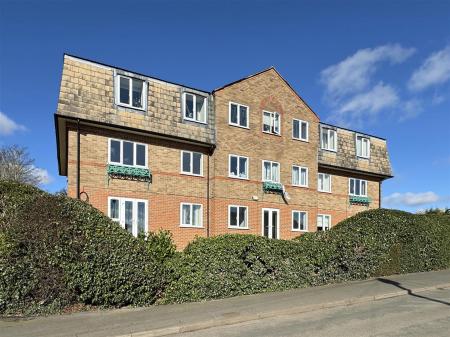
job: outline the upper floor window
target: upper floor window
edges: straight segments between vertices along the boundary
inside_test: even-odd
[[[331,193],[331,176],[330,174],[320,173],[318,175],[318,191],[321,192],[326,192]]]
[[[183,93],[183,109],[184,119],[196,122],[202,123],[206,123],[207,105],[207,97],[191,93]]]
[[[317,231],[322,231],[329,230],[331,227],[331,215],[323,214],[318,214],[317,219]]]
[[[203,207],[201,204],[185,203],[180,203],[180,225],[183,227],[203,227]]]
[[[263,132],[270,133],[278,135],[280,135],[280,114],[276,112],[273,112],[263,111]]]
[[[356,148],[357,156],[360,157],[365,158],[369,158],[370,156],[370,139],[367,137],[362,136],[360,135],[356,135]]]
[[[243,156],[231,155],[229,157],[229,176],[234,178],[247,179],[248,179],[248,158]]]
[[[279,183],[280,181],[280,164],[277,162],[263,160],[263,168],[262,166],[263,171],[262,173],[263,181]]]
[[[248,208],[245,206],[241,206],[229,205],[228,208],[228,228],[247,229],[248,227],[248,222],[247,218],[248,216],[247,212]]]
[[[337,151],[337,135],[336,130],[322,126],[321,129],[321,148],[327,150],[333,151]]]
[[[292,231],[307,231],[308,229],[308,221],[307,212],[301,211],[292,211]]]
[[[139,79],[118,75],[116,82],[116,103],[119,105],[138,109],[145,110],[146,108],[146,101],[147,83],[144,81]]]
[[[236,103],[230,102],[229,105],[229,124],[235,126],[246,128],[250,127],[249,126],[249,120],[248,116],[249,110],[248,106],[243,105]]]
[[[129,141],[113,139],[109,139],[109,164],[115,164],[129,166],[133,166],[147,168],[148,164],[147,153],[147,146],[148,145]]]
[[[349,194],[353,196],[367,196],[367,181],[361,179],[349,178]]]
[[[308,185],[308,170],[306,167],[302,167],[294,165],[293,164],[292,171],[292,185],[295,186],[307,187]]]
[[[308,141],[309,123],[305,121],[294,119],[293,120],[293,128],[292,135],[293,139],[295,139],[304,141]]]
[[[200,153],[188,151],[181,151],[181,169],[182,173],[187,174],[201,176],[203,175],[202,170],[203,172],[202,154]]]

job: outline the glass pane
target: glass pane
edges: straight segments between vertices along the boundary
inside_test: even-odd
[[[146,155],[145,146],[140,144],[137,144],[136,147],[136,165],[145,166],[145,157]]]
[[[191,225],[191,220],[190,207],[191,209],[190,205],[183,205],[182,208],[182,224],[185,225]]]
[[[119,219],[119,200],[117,199],[110,199],[110,217],[113,219]]]
[[[247,107],[241,106],[240,106],[239,123],[242,126],[247,127]]]
[[[193,205],[193,226],[201,226],[201,206],[199,205]]]
[[[355,192],[354,184],[355,185],[354,179],[350,179],[350,194],[354,194]]]
[[[299,132],[299,121],[297,120],[293,120],[293,136],[294,138],[298,138],[300,137]]]
[[[279,182],[279,165],[277,164],[273,164],[272,167],[272,180],[275,182]]]
[[[293,215],[293,229],[299,229],[299,214],[298,212],[294,212]]]
[[[125,229],[130,233],[132,233],[133,219],[133,202],[129,201],[125,201]]]
[[[323,185],[323,174],[319,174],[318,177],[318,189],[321,191],[323,191],[324,186]]]
[[[230,226],[232,227],[236,227],[238,222],[237,219],[238,214],[237,209],[237,207],[230,207]]]
[[[323,128],[322,131],[321,142],[322,140],[322,148],[327,149],[328,149],[328,130]]]
[[[239,227],[246,227],[246,216],[247,208],[245,207],[239,207]]]
[[[263,234],[265,237],[269,237],[269,212],[270,211],[264,210],[263,217]]]
[[[302,139],[306,140],[307,138],[308,131],[307,128],[307,124],[306,122],[302,122],[301,125],[301,139]]]
[[[241,157],[239,159],[239,177],[243,178],[247,178],[247,158]]]
[[[275,113],[274,118],[274,128],[273,132],[277,134],[279,134],[280,130],[280,115],[277,113]]]
[[[135,80],[133,80],[132,83],[132,106],[135,107],[142,108],[143,106],[142,102],[143,94],[143,81]]]
[[[201,173],[201,163],[202,155],[199,153],[193,153],[193,174],[197,174],[200,175]]]
[[[295,185],[299,185],[299,168],[297,167],[293,167],[292,174],[292,184]]]
[[[323,183],[324,190],[328,192],[330,191],[330,176],[328,174],[324,174],[326,175],[323,175],[324,180]]]
[[[300,230],[305,230],[306,228],[306,213],[302,212],[300,212]]]
[[[357,137],[356,145],[357,149],[357,154],[358,156],[362,156],[362,152],[361,147],[362,139],[361,137]]]
[[[323,230],[323,218],[320,214],[317,218],[317,230],[319,231]]]
[[[361,195],[365,196],[367,195],[366,186],[366,181],[361,181]]]
[[[361,194],[360,187],[360,180],[358,179],[359,180],[355,180],[355,193],[356,195],[360,195]]]
[[[302,186],[306,186],[307,184],[307,170],[304,168],[302,168],[301,171],[301,176],[300,183]]]
[[[191,171],[191,153],[189,152],[183,152],[182,159],[182,171],[190,173]]]
[[[134,155],[134,143],[130,142],[125,142],[124,140],[123,145],[123,164],[128,165],[134,165],[134,159],[133,161]]]
[[[330,138],[329,142],[330,149],[335,150],[336,150],[336,143],[335,145],[336,139],[335,140],[336,136],[336,135],[335,131],[331,130],[330,129],[330,134],[329,132]]]
[[[120,103],[129,104],[130,104],[129,100],[130,82],[130,78],[120,77]]]
[[[110,161],[113,162],[120,163],[120,141],[112,140],[110,142]]]
[[[235,176],[239,175],[238,174],[238,170],[237,165],[238,165],[238,161],[237,157],[233,156],[231,157],[230,158],[230,175]]]
[[[194,101],[193,95],[189,94],[185,94],[185,117],[188,118],[193,119],[194,117],[194,104],[193,99]]]
[[[277,233],[277,212],[273,211],[275,212],[272,212],[272,238],[278,238]]]
[[[201,96],[196,96],[196,108],[197,116],[196,120],[202,122],[206,122],[206,98]]]
[[[264,169],[263,176],[265,181],[270,181],[271,179],[271,166],[270,162],[264,162]]]
[[[264,112],[263,117],[263,131],[267,132],[271,132],[271,114],[266,112]]]
[[[137,205],[138,209],[137,210],[137,219],[138,233],[145,232],[145,203],[143,202],[138,202]]]
[[[363,144],[363,156],[368,157],[369,155],[369,151],[370,143],[368,139],[364,139]]]
[[[234,124],[237,124],[238,122],[238,114],[237,105],[233,104],[231,104],[230,111],[230,122]]]

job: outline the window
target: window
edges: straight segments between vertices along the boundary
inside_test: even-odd
[[[236,103],[230,102],[229,105],[229,124],[235,126],[247,128],[249,127],[248,122],[249,124],[248,117],[248,110],[249,110],[248,106],[243,105]]]
[[[263,172],[262,173],[263,181],[279,183],[280,181],[280,164],[277,162],[275,162],[263,160],[262,165],[263,163],[262,168]]]
[[[293,164],[292,171],[292,185],[295,186],[308,187],[308,170],[306,167],[302,167],[294,165]]]
[[[307,212],[303,211],[292,211],[292,231],[308,231],[308,219]]]
[[[331,217],[330,215],[322,214],[318,214],[317,219],[317,231],[322,231],[329,230],[331,227]]]
[[[228,208],[228,228],[244,229],[248,229],[247,208],[246,206],[241,206],[229,205]]]
[[[326,192],[331,193],[331,175],[329,174],[319,173],[318,176],[318,191],[322,192]]]
[[[357,156],[360,157],[365,158],[369,158],[370,156],[370,139],[366,137],[358,135],[356,137],[356,148]]]
[[[148,209],[148,201],[146,200],[133,199],[114,197],[108,197],[108,214],[111,219],[118,222],[121,226],[134,236],[136,236],[140,233],[147,233]]]
[[[119,165],[140,167],[147,168],[148,164],[147,159],[147,145],[129,141],[112,139],[109,139],[109,163]]]
[[[185,227],[203,227],[203,212],[202,210],[203,208],[201,204],[181,203],[180,206],[180,226]]]
[[[270,133],[278,135],[280,135],[280,114],[276,112],[271,112],[263,111],[263,132]]]
[[[327,150],[333,151],[337,151],[337,134],[335,130],[329,128],[323,127],[321,127],[321,148]]]
[[[368,182],[365,180],[359,179],[349,178],[349,194],[353,196],[367,196],[367,186]]]
[[[198,95],[191,93],[183,93],[183,107],[184,119],[196,122],[206,123],[207,105],[207,97]]]
[[[293,139],[301,140],[304,141],[308,141],[309,123],[305,121],[294,119],[293,120],[293,131],[292,135]]]
[[[144,110],[146,109],[146,103],[147,99],[146,95],[147,91],[147,83],[144,81],[139,79],[118,75],[116,78],[116,104],[123,106]]]
[[[181,151],[181,172],[185,174],[195,175],[198,176],[202,176],[203,174],[203,157],[201,153],[186,151]]]
[[[229,177],[236,178],[244,179],[248,179],[248,158],[243,156],[231,155],[229,155]]]

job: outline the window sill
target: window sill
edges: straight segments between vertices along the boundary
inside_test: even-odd
[[[203,174],[195,174],[184,172],[180,172],[181,175],[183,175],[195,177],[204,178]]]
[[[326,151],[330,152],[337,153],[337,150],[329,149],[320,147],[322,148],[320,149]]]
[[[357,154],[357,159],[368,160],[370,159],[370,156],[366,157],[362,156],[358,156]]]
[[[197,226],[183,225],[179,225],[179,227],[184,228],[199,229],[204,229],[204,226]]]
[[[310,232],[306,229],[307,230],[295,229],[291,229],[292,232],[300,232],[305,233]]]
[[[324,191],[318,190],[319,193],[325,193],[330,194],[333,192],[329,191]]]
[[[274,133],[266,131],[261,131],[265,134],[276,136],[281,137],[281,134]]]
[[[197,120],[184,117],[183,120],[186,121],[199,124],[208,125],[208,123],[207,122],[197,121]]]
[[[243,129],[247,129],[248,130],[250,129],[249,126],[243,126],[236,124],[229,123],[229,126],[235,127]]]
[[[249,178],[247,177],[243,178],[243,177],[232,176],[230,175],[227,177],[233,179],[244,180],[249,181]]]
[[[248,230],[251,228],[247,227],[236,227],[228,226],[228,229],[239,230]]]
[[[307,185],[296,185],[292,184],[291,186],[297,188],[309,188],[309,186]]]
[[[292,140],[298,141],[306,143],[309,143],[309,139],[303,139],[292,137]]]
[[[116,103],[116,106],[129,109],[140,111],[144,112],[147,111],[147,107],[141,107],[143,108],[135,107],[133,106],[120,103]]]

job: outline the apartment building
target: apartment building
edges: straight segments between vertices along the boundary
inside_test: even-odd
[[[385,139],[319,122],[319,117],[273,67],[211,91],[201,90],[93,61],[69,55],[64,55],[61,85],[55,121],[58,155],[59,173],[67,178],[69,196],[81,198],[117,221],[132,234],[166,229],[171,231],[177,247],[181,249],[197,236],[211,236],[226,233],[256,234],[272,238],[291,239],[305,232],[329,229],[342,220],[363,210],[381,207],[381,182],[392,176]]]

